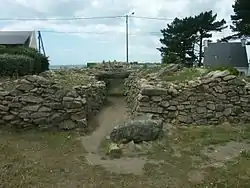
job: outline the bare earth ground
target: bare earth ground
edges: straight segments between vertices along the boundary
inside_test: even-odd
[[[114,188],[197,188],[250,188],[250,125],[228,125],[226,124],[214,127],[211,126],[178,128],[167,131],[162,139],[152,143],[152,147],[143,156],[130,158],[123,158],[116,160],[103,160],[98,153],[99,145],[112,128],[115,123],[126,119],[126,110],[124,101],[120,99],[112,99],[113,104],[102,111],[94,122],[100,126],[92,135],[83,137],[73,132],[44,132],[32,131],[26,132],[0,131],[0,188],[7,188]]]
[[[98,126],[97,130],[92,133],[92,134],[88,136],[80,137],[81,142],[87,152],[86,157],[88,164],[93,165],[99,165],[103,167],[112,172],[119,173],[132,173],[138,175],[142,174],[144,165],[146,162],[146,160],[139,158],[125,158],[109,160],[103,158],[99,153],[99,148],[100,144],[105,138],[112,130],[114,126],[128,119],[127,114],[126,104],[124,98],[114,97],[109,99],[110,104],[102,110],[100,114],[97,115],[95,123],[98,125],[92,125],[96,127]]]

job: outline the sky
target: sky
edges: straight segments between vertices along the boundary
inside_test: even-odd
[[[46,53],[49,57],[51,65],[68,65],[85,64],[88,62],[100,62],[103,60],[109,60],[126,61],[125,34],[125,15],[129,15],[134,11],[134,16],[129,17],[129,61],[146,62],[160,62],[161,58],[160,54],[156,48],[161,46],[159,40],[161,36],[160,30],[162,29],[176,17],[181,18],[198,14],[203,11],[208,11],[213,10],[213,12],[218,14],[218,20],[223,18],[230,24],[230,16],[233,12],[232,7],[234,0],[141,0],[54,0],[0,0],[0,30],[40,30],[41,32]],[[78,17],[86,18],[97,17],[116,17],[112,18],[63,20],[52,20],[49,18],[75,18]],[[213,40],[224,37],[232,33],[227,29],[220,33],[214,34]],[[161,20],[141,18],[140,17],[166,18]],[[21,20],[20,18],[43,19],[41,20]],[[18,19],[20,20],[5,20],[5,18]]]

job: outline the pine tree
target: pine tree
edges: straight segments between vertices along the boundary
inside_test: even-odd
[[[198,62],[198,66],[201,66],[202,64],[203,52],[203,39],[207,38],[211,38],[212,36],[211,32],[214,31],[220,32],[228,26],[225,26],[226,22],[224,19],[220,20],[221,21],[216,21],[217,17],[217,14],[214,14],[214,16],[212,11],[205,11],[207,12],[203,12],[196,16],[194,18],[196,25],[195,29],[196,31],[199,43],[199,53]]]
[[[228,26],[225,26],[226,22],[223,18],[222,20],[216,22],[217,14],[213,14],[212,10],[208,12],[203,12],[198,15],[192,17],[188,17],[181,19],[175,18],[173,22],[167,25],[167,28],[161,30],[163,37],[159,40],[163,46],[158,49],[161,53],[163,62],[167,63],[172,62],[179,63],[178,59],[180,59],[182,63],[187,65],[192,65],[197,58],[196,54],[194,53],[195,49],[195,45],[198,41],[199,48],[198,65],[200,66],[202,65],[203,49],[203,39],[212,37],[211,31],[221,31]]]
[[[232,31],[236,32],[238,37],[246,36],[249,37],[250,35],[250,0],[235,0],[235,2],[233,5],[234,15],[231,15],[231,19],[233,22],[233,26],[231,26]]]
[[[187,17],[183,19],[181,19],[175,18],[173,22],[172,23],[167,25],[167,28],[161,30],[162,35],[163,33],[163,38],[159,39],[162,44],[164,46],[158,49],[161,52],[163,61],[165,63],[180,63],[187,65],[192,64],[192,63],[195,58],[194,50],[193,49],[193,45],[195,38],[194,34],[191,28],[193,28],[191,26],[193,23],[193,18],[191,17]]]

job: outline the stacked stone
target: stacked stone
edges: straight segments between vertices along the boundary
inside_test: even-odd
[[[157,115],[163,118],[165,122],[181,125],[197,125],[218,124],[226,121],[234,123],[245,122],[250,122],[250,101],[249,84],[240,78],[230,74],[228,71],[215,71],[195,80],[188,81],[178,84],[169,83],[164,85],[164,86],[158,83],[146,83],[145,80],[130,79],[131,83],[127,83],[127,99],[128,103],[130,104],[131,112],[148,113]]]
[[[98,103],[98,107],[93,105],[93,109],[100,107],[104,97],[104,92],[99,91],[105,91],[105,83],[98,82],[96,84],[91,84],[84,87],[78,87],[70,89],[65,89],[62,85],[40,76],[32,75],[34,76],[27,76],[12,83],[14,85],[12,89],[8,91],[4,88],[0,88],[0,124],[3,126],[11,126],[21,128],[27,127],[32,128],[37,127],[45,129],[72,129],[79,128],[84,129],[87,125],[87,117],[88,111],[92,111],[92,106],[88,104],[88,100],[92,100]],[[101,100],[97,97],[101,93]],[[87,96],[93,96],[91,98]],[[91,93],[87,92],[91,91]]]

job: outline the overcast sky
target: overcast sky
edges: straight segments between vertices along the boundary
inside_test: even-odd
[[[164,28],[167,24],[176,17],[184,17],[198,14],[203,11],[207,11],[212,10],[218,14],[218,19],[226,19],[229,23],[232,12],[232,5],[235,0],[125,0],[36,0],[0,0],[0,18],[44,18],[67,17],[88,17],[123,16],[135,11],[135,16],[167,18],[169,21],[159,20],[141,19],[133,17],[129,18],[129,30],[130,34],[129,39],[129,58],[131,61],[148,62],[159,62],[161,58],[159,52],[155,49],[160,46],[159,39],[161,36],[160,29]],[[111,19],[97,19],[64,21],[51,21],[46,20],[40,21],[4,21],[0,19],[0,30],[36,30],[47,31],[42,33],[42,35],[46,52],[50,57],[52,65],[67,64],[83,64],[87,62],[93,62],[105,60],[118,60],[125,61],[125,19],[120,17]],[[229,35],[229,31],[227,30],[222,33],[215,34],[214,39]]]

